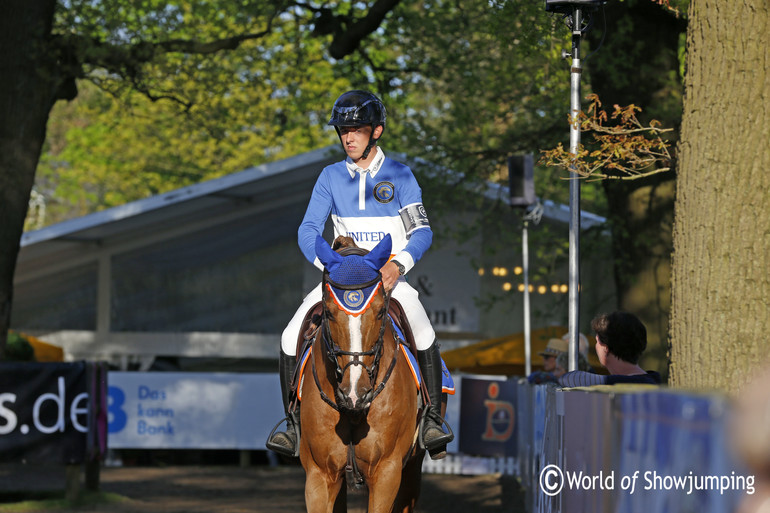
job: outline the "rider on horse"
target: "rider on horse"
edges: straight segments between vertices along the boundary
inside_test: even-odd
[[[375,95],[365,91],[354,90],[342,94],[335,103],[328,124],[335,127],[348,158],[323,169],[315,185],[304,219],[298,230],[299,246],[306,258],[323,271],[315,250],[316,237],[322,234],[327,219],[331,213],[335,236],[351,236],[359,247],[370,250],[387,234],[391,236],[393,257],[381,269],[383,285],[403,307],[414,335],[418,361],[431,403],[426,409],[421,436],[424,447],[437,459],[447,454],[441,449],[454,438],[442,429],[441,405],[442,393],[442,365],[434,331],[416,290],[409,285],[404,276],[419,260],[431,244],[433,235],[422,201],[421,190],[411,170],[406,166],[388,158],[377,145],[386,123],[386,108]],[[302,325],[309,310],[322,299],[320,283],[305,299],[282,334],[279,371],[284,408],[287,414],[287,431],[274,434],[267,443],[268,448],[287,455],[296,455],[299,439],[299,410],[290,413],[292,376],[296,365],[296,347]]]

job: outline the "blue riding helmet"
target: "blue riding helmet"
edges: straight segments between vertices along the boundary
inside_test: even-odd
[[[335,102],[328,125],[337,127],[344,127],[370,125],[374,128],[379,125],[385,126],[386,122],[386,111],[384,106],[380,99],[372,93],[361,90],[353,90],[342,94]]]
[[[372,126],[372,134],[361,158],[366,159],[377,141],[374,137],[374,130],[378,125],[385,126],[386,122],[386,110],[380,99],[372,93],[361,90],[353,90],[342,94],[335,102],[328,125],[334,126],[341,140],[340,127]]]

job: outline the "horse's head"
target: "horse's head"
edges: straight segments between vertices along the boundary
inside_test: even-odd
[[[387,297],[382,285],[382,278],[379,270],[389,259],[391,248],[391,240],[388,234],[369,254],[365,250],[353,251],[346,247],[345,257],[336,252],[319,236],[316,242],[316,254],[325,267],[323,286],[323,306],[324,310],[323,335],[327,355],[335,369],[337,382],[336,391],[336,401],[339,409],[360,415],[366,412],[374,395],[374,384],[382,351],[383,337],[387,314]]]

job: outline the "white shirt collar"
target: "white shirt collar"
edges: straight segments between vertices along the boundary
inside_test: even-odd
[[[375,146],[376,155],[370,166],[366,169],[361,168],[353,162],[350,157],[346,157],[346,165],[352,180],[358,173],[364,174],[368,173],[374,178],[382,166],[385,158],[384,152],[377,146]]]

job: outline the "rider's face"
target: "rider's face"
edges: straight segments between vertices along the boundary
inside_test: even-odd
[[[372,135],[372,126],[358,126],[356,127],[340,127],[340,135],[342,144],[348,156],[354,161],[358,161],[362,156],[367,146]],[[382,131],[382,126],[376,126],[374,133],[375,138],[378,138]]]

